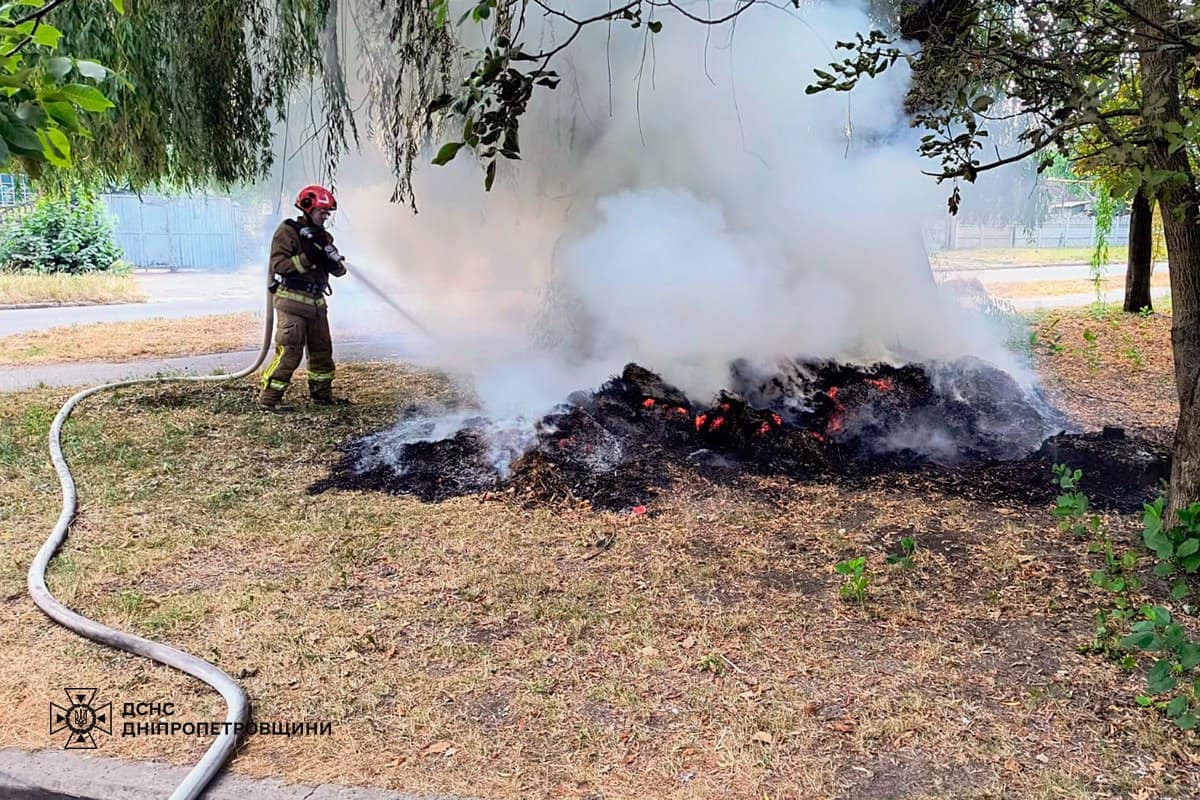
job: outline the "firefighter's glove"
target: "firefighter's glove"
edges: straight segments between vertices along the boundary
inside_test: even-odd
[[[302,238],[311,241],[316,240],[316,229],[310,226],[304,226],[299,228],[298,233]]]
[[[325,255],[331,265],[344,268],[343,263],[345,259],[336,248],[333,244],[326,244],[323,249]]]

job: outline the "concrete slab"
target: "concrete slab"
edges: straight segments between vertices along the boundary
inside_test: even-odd
[[[81,754],[77,751],[55,750],[27,751],[5,748],[0,750],[0,797],[4,800],[161,800],[169,795],[188,772],[188,768],[145,762],[135,762]],[[273,779],[253,779],[225,774],[217,779],[204,796],[207,800],[350,800],[482,800],[448,795],[421,795],[377,789],[349,787],[330,784],[313,785],[285,784]]]

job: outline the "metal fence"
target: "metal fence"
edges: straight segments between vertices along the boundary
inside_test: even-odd
[[[239,207],[228,197],[172,197],[126,194],[107,194],[101,196],[113,219],[115,237],[124,253],[124,258],[136,267],[147,268],[162,267],[174,269],[232,270],[239,265],[241,258],[239,237],[242,220]]]
[[[1038,248],[1094,247],[1097,240],[1095,217],[1078,215],[1049,221],[1036,228],[1029,229],[1017,224],[1009,225],[986,225],[959,222],[955,217],[925,227],[926,246],[931,250],[947,249]],[[1114,218],[1108,241],[1109,245],[1124,245],[1128,244],[1129,216]]]

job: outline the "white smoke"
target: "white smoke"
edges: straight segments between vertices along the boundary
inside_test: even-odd
[[[665,11],[658,35],[624,22],[587,28],[556,63],[564,81],[553,93],[539,89],[522,124],[523,162],[503,164],[493,192],[483,193],[480,169],[463,156],[446,167],[425,167],[415,176],[419,215],[387,202],[392,188],[381,157],[365,156],[340,175],[338,241],[345,254],[435,332],[431,339],[389,316],[407,347],[422,359],[470,377],[487,414],[534,419],[574,389],[596,386],[628,361],[638,361],[702,401],[728,383],[730,361],[740,357],[766,364],[780,358],[836,358],[847,361],[945,359],[976,355],[1018,375],[1022,368],[984,321],[941,294],[931,279],[920,224],[943,209],[946,190],[925,176],[902,111],[907,78],[901,64],[847,94],[805,95],[814,68],[828,65],[832,43],[876,25],[855,4],[824,4],[793,11],[764,5],[747,10],[735,24],[709,29]],[[530,13],[533,40],[562,41],[570,30]],[[734,7],[727,1],[695,4],[695,11],[716,17]],[[580,17],[605,3],[572,2],[570,11]]]

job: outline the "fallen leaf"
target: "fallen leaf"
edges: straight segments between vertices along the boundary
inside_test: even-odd
[[[681,647],[684,649],[689,649],[695,646],[696,640],[694,636],[688,635],[681,643]]]
[[[443,740],[432,744],[425,749],[428,754],[442,754],[452,749],[452,742]]]
[[[754,742],[769,746],[773,744],[773,737],[768,731],[758,731],[751,737],[751,741]]]

